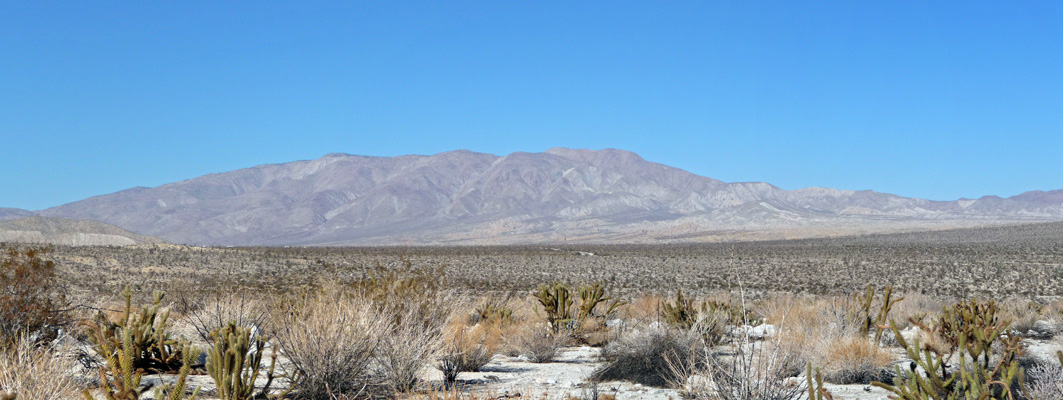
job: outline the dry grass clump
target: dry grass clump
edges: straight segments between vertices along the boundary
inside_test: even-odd
[[[892,355],[875,344],[865,339],[850,337],[837,340],[827,345],[827,351],[820,360],[825,381],[841,384],[868,383],[875,380],[883,381],[887,379],[883,373],[893,361]]]
[[[408,308],[404,310],[389,310],[381,314],[384,331],[377,345],[374,373],[391,392],[407,392],[413,389],[419,381],[419,372],[437,358],[442,346],[442,332],[440,327],[443,317],[440,309],[436,309],[440,315],[425,315],[423,310]]]
[[[17,395],[17,399],[52,400],[64,400],[77,398],[80,396],[77,382],[72,374],[75,367],[73,361],[63,356],[66,351],[49,346],[37,347],[27,337],[22,337],[8,349],[0,350],[0,398],[4,393]]]
[[[290,303],[276,322],[274,336],[280,351],[291,361],[286,368],[294,390],[292,397],[300,399],[328,399],[333,394],[357,394],[363,392],[371,382],[369,368],[384,331],[371,301],[332,289],[316,294],[309,294]]]

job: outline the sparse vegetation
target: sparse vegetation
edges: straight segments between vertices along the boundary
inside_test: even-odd
[[[103,360],[102,371],[75,372],[70,391],[88,390],[97,397],[135,398],[159,388],[157,373],[173,386],[183,373],[210,373],[218,384],[197,397],[250,400],[270,396],[294,399],[417,398],[445,385],[452,397],[469,386],[495,388],[492,376],[553,366],[511,367],[516,363],[572,362],[571,357],[587,358],[601,347],[603,368],[569,387],[603,397],[596,387],[624,380],[654,387],[668,380],[693,398],[831,398],[824,385],[878,382],[899,398],[920,398],[919,379],[945,393],[979,394],[994,398],[1052,399],[1060,381],[1057,365],[1021,353],[1023,345],[1056,346],[1063,301],[1043,296],[1062,288],[1063,241],[1047,235],[1016,248],[1013,240],[971,245],[958,238],[928,243],[899,236],[737,244],[730,246],[598,246],[552,249],[526,247],[313,249],[245,248],[224,249],[169,246],[61,248],[46,253],[7,252],[8,265],[38,265],[53,278],[22,281],[42,283],[38,305],[19,315],[45,323],[18,322],[19,345],[53,349],[51,340],[69,318],[89,320],[69,337],[91,338],[99,356],[80,358],[86,367]],[[195,337],[212,351],[205,366],[174,332]],[[931,375],[911,376],[907,363],[897,364],[901,350]],[[121,304],[107,303],[105,293],[128,286]],[[177,399],[192,393],[174,386],[159,396]],[[729,290],[740,277],[746,292],[740,300]],[[178,301],[172,304],[153,289],[172,289]],[[28,389],[20,389],[18,399],[37,397]],[[15,387],[0,380],[0,394]],[[1045,283],[1030,292],[1029,279]],[[53,360],[73,360],[73,349],[64,355]],[[975,293],[996,302],[971,300]],[[11,383],[11,369],[0,372]],[[275,376],[269,389],[261,386]]]

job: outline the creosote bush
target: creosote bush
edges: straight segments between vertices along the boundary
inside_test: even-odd
[[[43,258],[52,251],[48,248],[27,248],[11,247],[0,242],[0,288],[0,348],[11,346],[24,335],[35,341],[40,341],[54,337],[60,325],[66,323],[65,304],[62,292],[57,284],[54,261]]]

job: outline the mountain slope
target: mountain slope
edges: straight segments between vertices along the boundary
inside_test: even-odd
[[[25,217],[33,215],[31,211],[13,208],[4,208],[0,207],[0,220],[16,219]]]
[[[995,197],[947,202],[908,198],[875,192],[810,188],[786,191],[766,183],[726,183],[642,159],[634,153],[611,149],[596,151],[555,148],[542,153],[514,153],[502,157],[458,150],[429,156],[374,157],[330,154],[316,160],[266,165],[191,179],[151,188],[135,188],[43,210],[40,215],[103,221],[143,234],[181,243],[223,245],[300,245],[478,243],[518,243],[574,240],[647,242],[681,240],[719,240],[722,232],[758,233],[773,237],[808,236],[951,227],[992,223],[1063,220],[1063,191],[1032,192],[1006,199]]]
[[[90,220],[73,220],[35,216],[14,220],[0,221],[0,242],[45,243],[50,244],[80,246],[87,245],[119,246],[165,242],[159,239],[136,234],[112,225]]]

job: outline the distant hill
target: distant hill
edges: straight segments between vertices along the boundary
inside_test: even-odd
[[[27,217],[33,215],[31,211],[13,208],[4,208],[0,207],[0,220],[16,219],[21,218]]]
[[[112,225],[90,220],[71,220],[67,219],[34,216],[15,220],[0,221],[0,242],[44,243],[50,244],[80,246],[85,245],[104,245],[119,246],[166,242],[160,239],[136,234]]]
[[[78,201],[38,212],[44,216],[103,221],[135,232],[185,244],[228,245],[365,245],[571,243],[643,243],[706,242],[740,239],[778,239],[892,232],[1063,220],[1063,191],[1031,192],[1009,198],[991,196],[953,201],[933,201],[876,192],[812,188],[786,190],[761,182],[727,183],[642,159],[634,153],[612,149],[598,151],[557,148],[541,153],[516,153],[500,156],[461,150],[428,156],[372,157],[332,153],[316,160],[265,165],[204,176],[151,188],[140,187]]]

